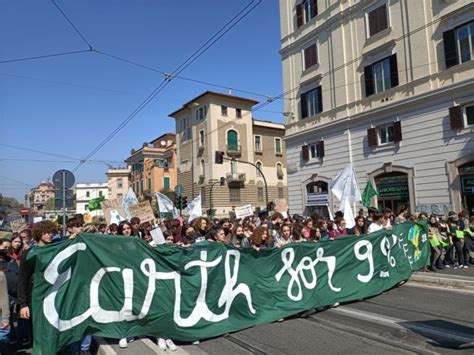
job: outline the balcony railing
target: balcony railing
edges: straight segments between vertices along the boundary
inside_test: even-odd
[[[246,174],[244,173],[229,173],[226,175],[226,179],[228,183],[233,183],[231,182],[238,183],[244,183],[246,180]]]
[[[241,154],[241,145],[239,144],[228,144],[226,147],[226,151],[228,156],[240,156]]]

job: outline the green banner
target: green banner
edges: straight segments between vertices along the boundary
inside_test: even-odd
[[[152,335],[184,341],[199,340],[273,321],[307,310],[340,302],[346,302],[376,295],[409,278],[412,272],[426,266],[430,253],[426,224],[404,224],[395,226],[393,233],[382,231],[363,237],[350,236],[326,242],[291,244],[279,249],[256,251],[252,249],[238,249],[219,243],[199,243],[190,248],[180,248],[172,245],[151,249],[147,244],[136,238],[93,234],[80,234],[76,239],[33,249],[27,262],[34,262],[36,266],[33,292],[34,354],[50,355],[66,344],[79,340],[85,333],[114,338],[143,335]]]

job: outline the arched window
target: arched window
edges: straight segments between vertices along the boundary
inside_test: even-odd
[[[200,162],[200,175],[203,176],[205,175],[205,162],[203,158]]]
[[[277,163],[276,167],[277,173],[277,178],[280,180],[282,180],[284,176],[283,172],[283,168],[281,163]]]
[[[227,142],[228,150],[235,151],[239,150],[238,149],[238,133],[234,130],[229,130],[227,133]]]
[[[257,160],[256,165],[259,169],[256,169],[256,175],[257,177],[261,177],[262,176],[261,172],[262,168],[262,164],[259,160],[258,162]]]

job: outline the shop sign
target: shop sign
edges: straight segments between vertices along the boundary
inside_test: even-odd
[[[465,193],[474,193],[474,176],[464,176],[466,177],[461,177],[462,187],[462,191]]]
[[[324,205],[328,204],[329,199],[329,195],[327,193],[323,194],[308,194],[307,199],[307,205],[311,206],[312,205]]]

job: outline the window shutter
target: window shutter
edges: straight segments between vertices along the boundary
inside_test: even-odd
[[[323,108],[322,95],[322,88],[320,85],[317,89],[318,105],[318,113],[319,113],[323,112]]]
[[[311,6],[313,10],[313,16],[312,18],[316,17],[318,13],[318,11],[317,0],[310,0],[312,1]]]
[[[387,9],[385,3],[384,5],[379,7],[377,10],[377,15],[378,31],[380,31],[388,27],[387,14]]]
[[[377,135],[376,128],[371,128],[367,130],[368,139],[368,143],[369,147],[375,147],[378,145],[377,142]]]
[[[302,157],[304,161],[308,161],[309,159],[309,150],[308,145],[304,145],[303,147],[302,145]]]
[[[308,115],[307,101],[307,97],[306,93],[302,93],[300,97],[301,111],[301,118],[303,119],[307,117]]]
[[[310,67],[311,65],[311,47],[309,47],[304,50],[304,62],[305,66],[304,69],[306,69]]]
[[[303,9],[302,4],[298,4],[296,7],[296,13],[297,27],[299,27],[303,25]]]
[[[374,93],[373,69],[372,65],[369,65],[364,68],[365,90],[366,98]]]
[[[395,87],[399,85],[398,71],[397,58],[396,54],[391,55],[389,60],[390,64],[390,75],[391,87]]]
[[[449,108],[450,122],[451,128],[454,130],[458,130],[463,128],[464,127],[463,120],[463,114],[461,106],[457,105],[459,106],[454,106]]]
[[[369,36],[371,36],[378,32],[377,18],[377,14],[376,10],[369,12]]]
[[[317,157],[322,158],[325,156],[324,141],[319,141],[318,144],[318,150],[319,156]]]
[[[458,64],[458,60],[456,46],[456,41],[455,30],[451,30],[443,33],[443,37],[445,57],[445,61],[446,69]]]
[[[402,137],[401,122],[399,121],[395,121],[393,125],[394,143],[395,141],[396,143],[402,141]]]

